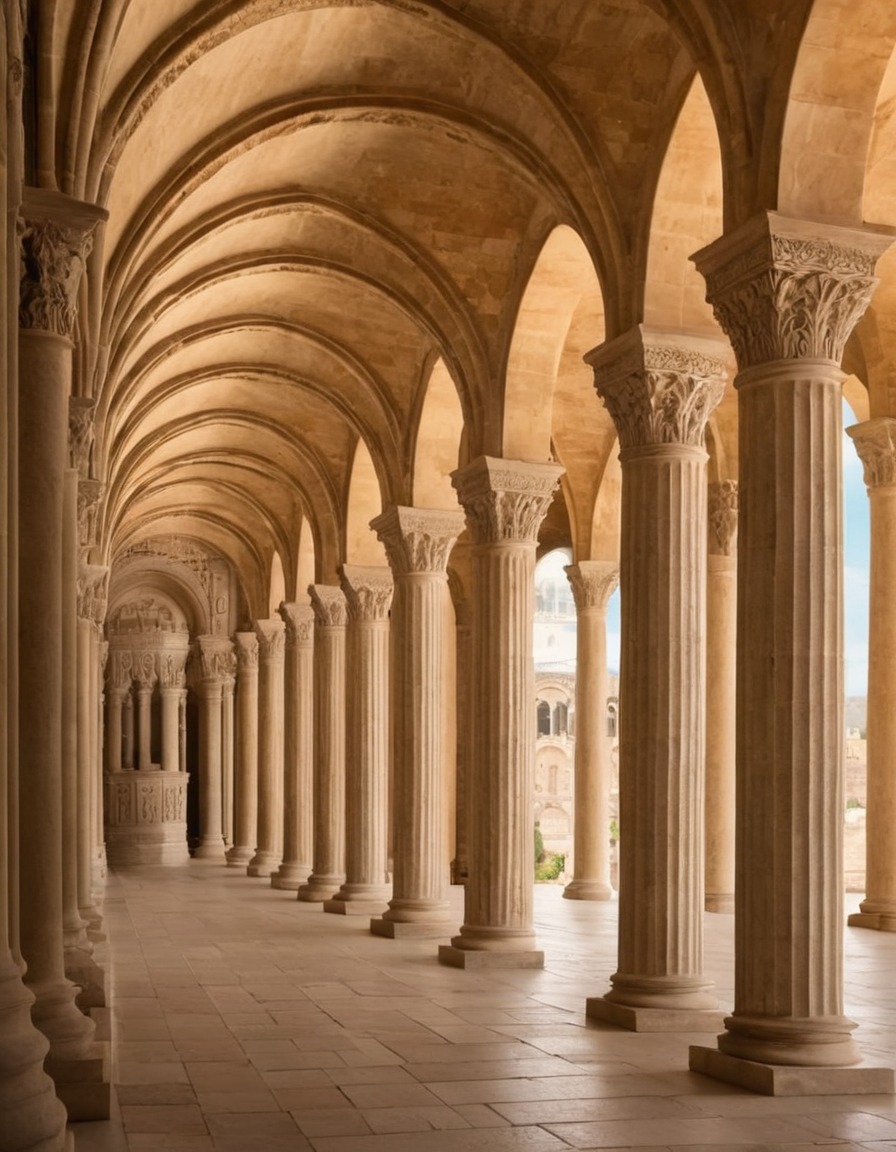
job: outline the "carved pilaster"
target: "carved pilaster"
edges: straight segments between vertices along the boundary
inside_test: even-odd
[[[388,621],[393,592],[393,582],[390,570],[386,567],[351,565],[343,565],[341,573],[342,588],[345,595],[349,620],[359,621]]]
[[[596,389],[612,417],[622,450],[660,445],[678,445],[702,449],[709,415],[722,398],[727,377],[720,341],[651,330],[639,325],[624,335],[593,350],[584,358],[593,367]]]
[[[96,545],[98,530],[99,512],[106,485],[99,481],[82,478],[78,482],[77,504],[79,544],[82,549],[87,549]]]
[[[327,585],[310,585],[308,591],[317,625],[321,627],[345,627],[347,622],[347,607],[344,592],[338,587]]]
[[[615,561],[583,561],[574,565],[566,566],[564,570],[568,577],[571,586],[576,607],[580,613],[588,609],[605,609],[609,600],[619,583],[619,567]]]
[[[474,544],[500,542],[537,543],[538,531],[556,492],[563,469],[558,465],[530,463],[483,456],[451,474],[451,479],[465,512],[467,525]]]
[[[877,281],[874,275],[875,263],[892,241],[892,237],[861,230],[789,219],[773,212],[764,213],[691,257],[707,283],[707,297],[717,319],[733,345],[740,370],[762,363],[790,359],[826,359],[840,364],[845,342],[867,307]]]
[[[847,428],[846,432],[852,439],[863,467],[865,485],[870,489],[896,486],[896,418],[888,417],[879,417]]]
[[[708,506],[707,510],[709,527],[708,550],[711,555],[731,556],[736,543],[738,504],[738,483],[734,479],[708,484]]]
[[[385,547],[394,576],[419,572],[446,573],[449,555],[464,527],[464,518],[461,512],[394,506],[373,520],[370,524]]]

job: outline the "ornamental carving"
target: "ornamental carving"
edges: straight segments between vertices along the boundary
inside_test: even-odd
[[[371,526],[385,547],[388,559],[395,576],[417,573],[445,574],[452,549],[464,528],[464,518],[461,512],[395,507],[371,521]]]
[[[282,603],[277,610],[285,623],[287,646],[291,648],[297,646],[307,646],[313,642],[314,612],[310,604]]]
[[[464,510],[468,529],[475,544],[510,542],[536,544],[539,530],[556,492],[563,469],[557,465],[524,463],[481,456],[465,468],[452,473],[452,481]]]
[[[731,480],[708,484],[708,506],[709,550],[711,554],[728,556],[732,554],[736,541],[738,509],[738,482]]]
[[[151,690],[156,679],[155,653],[148,651],[134,653],[133,676],[141,690]]]
[[[383,621],[388,619],[393,593],[393,580],[390,570],[385,567],[345,565],[342,568],[342,588],[345,595],[349,619],[364,622]]]
[[[86,479],[88,475],[90,458],[95,436],[94,412],[96,404],[91,398],[71,396],[69,400],[69,443],[70,467],[78,471],[81,476]]]
[[[810,234],[803,226],[771,213],[752,221],[732,237],[724,237],[693,257],[706,280],[707,296],[717,320],[731,341],[740,369],[782,359],[818,358],[840,363],[846,341],[868,306],[877,280],[874,275],[876,261],[890,242],[890,238],[856,230],[815,226],[816,234]]]
[[[23,214],[18,223],[21,262],[20,275],[19,325],[22,329],[48,332],[71,339],[75,329],[79,285],[93,241],[93,233],[97,220],[85,224],[71,223],[64,224],[42,218],[28,219],[28,207],[23,204]]]
[[[343,591],[339,588],[329,585],[310,585],[308,591],[315,617],[315,622],[318,627],[336,627],[345,628],[347,620],[347,606]]]
[[[255,631],[258,639],[259,655],[260,660],[265,663],[278,663],[283,661],[285,650],[285,625],[279,618],[255,622]]]
[[[149,596],[128,603],[117,609],[111,618],[108,627],[110,634],[117,635],[157,635],[161,633],[185,633],[189,630],[186,621],[177,617],[170,607]]]
[[[158,664],[159,671],[158,675],[160,686],[167,689],[175,688],[179,689],[185,686],[185,664],[187,655],[187,651],[175,652],[169,652],[159,653]]]
[[[257,669],[259,656],[258,639],[254,632],[239,632],[234,634],[234,643],[239,672],[242,672],[247,669]]]
[[[93,546],[97,543],[99,512],[101,502],[106,486],[100,481],[81,478],[78,483],[77,496],[77,506],[79,541],[80,546],[85,549]]]
[[[231,642],[209,637],[199,637],[196,642],[196,654],[198,658],[195,665],[196,675],[200,681],[219,685],[228,677],[235,675],[237,661]]]
[[[139,809],[138,823],[143,824],[157,823],[159,819],[159,800],[155,784],[140,786]]]
[[[703,448],[707,420],[723,396],[727,375],[723,360],[709,355],[699,349],[653,339],[639,328],[633,334],[603,346],[587,357],[594,369],[595,386],[615,425],[621,448],[661,445],[676,445]]]
[[[106,614],[109,567],[82,563],[79,569],[77,584],[77,610],[79,619],[90,620],[101,626]]]
[[[868,488],[887,487],[896,486],[896,418],[888,417],[879,417],[845,429],[852,439],[863,466],[864,480]]]
[[[132,557],[141,557],[152,556],[182,564],[191,570],[197,577],[205,593],[211,597],[211,582],[209,564],[212,557],[192,541],[175,536],[170,536],[144,540],[134,545],[121,554],[118,560],[123,561]]]
[[[619,567],[615,561],[596,561],[583,561],[565,568],[573,593],[576,609],[580,613],[588,609],[605,609],[609,600],[619,583]]]

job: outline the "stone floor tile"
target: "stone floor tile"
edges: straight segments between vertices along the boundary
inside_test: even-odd
[[[128,1135],[128,1146],[129,1152],[216,1152],[210,1136],[197,1134],[184,1135],[180,1134],[138,1134]],[[80,1148],[75,1151],[80,1152]]]
[[[370,1134],[370,1129],[360,1112],[353,1109],[340,1108],[331,1110],[312,1110],[293,1113],[293,1119],[303,1134],[316,1142],[316,1138],[331,1136],[356,1136]]]
[[[441,1106],[443,1102],[420,1083],[404,1083],[383,1085],[343,1085],[342,1090],[355,1107],[362,1108],[401,1107],[428,1107]]]
[[[263,1071],[259,1073],[263,1081],[271,1090],[321,1088],[331,1088],[335,1082],[330,1075],[329,1070],[319,1069],[287,1069]]]
[[[473,1129],[426,1132],[425,1145],[419,1133],[393,1133],[381,1135],[325,1137],[314,1141],[315,1152],[568,1152],[569,1145],[543,1128]]]
[[[278,1112],[239,1114],[220,1114],[209,1116],[207,1122],[216,1152],[312,1152],[312,1146],[301,1134],[289,1113]]]
[[[363,1109],[361,1113],[372,1131],[378,1134],[386,1133],[429,1132],[435,1130],[466,1129],[472,1127],[452,1109],[444,1107],[440,1108],[420,1108],[384,1107],[383,1108]]]
[[[510,1121],[496,1112],[491,1106],[482,1104],[457,1105],[454,1109],[471,1127],[478,1128],[502,1127],[510,1125]]]
[[[334,1068],[327,1070],[327,1075],[337,1086],[348,1085],[377,1084],[405,1084],[418,1082],[403,1066],[388,1065],[388,1066]]]
[[[119,1084],[116,1091],[120,1105],[151,1105],[168,1104],[179,1105],[197,1103],[193,1087],[189,1084],[162,1084]]]
[[[342,1108],[349,1109],[353,1107],[352,1103],[342,1091],[334,1086],[329,1088],[291,1088],[275,1089],[273,1093],[281,1109],[287,1110],[295,1114],[304,1111],[334,1110]]]
[[[197,1105],[121,1105],[121,1114],[126,1133],[151,1133],[204,1134],[208,1131],[200,1109]]]
[[[494,1111],[516,1125],[570,1122],[626,1120],[702,1118],[699,1112],[681,1101],[663,1097],[638,1097],[589,1099],[575,1098],[570,1099],[509,1102],[494,1102],[491,1106]]]
[[[197,1092],[197,1100],[205,1118],[216,1113],[247,1113],[276,1111],[280,1105],[275,1095],[263,1086],[251,1089],[238,1089]]]
[[[867,1113],[863,1110],[851,1112],[827,1112],[822,1115],[806,1108],[803,1114],[806,1118],[802,1122],[823,1136],[862,1142],[870,1140],[890,1140],[896,1149],[896,1117],[890,1119]],[[857,1100],[858,1109],[862,1109],[862,1100]]]
[[[207,1039],[185,1038],[175,1038],[175,1045],[179,1058],[186,1062],[232,1062],[248,1058],[238,1041],[227,1034],[218,1040]]]
[[[184,1065],[179,1062],[156,1063],[148,1062],[129,1063],[121,1061],[116,1061],[114,1067],[113,1080],[116,1085],[147,1084],[166,1084],[187,1083],[188,1079]]]
[[[248,1054],[248,1058],[253,1065],[260,1070],[320,1068],[339,1068],[344,1066],[344,1061],[339,1053],[330,1051],[311,1051],[303,1052],[295,1049],[291,1052],[256,1052]]]
[[[649,1119],[546,1125],[547,1130],[557,1135],[574,1148],[585,1149],[615,1148],[633,1144],[665,1144],[674,1148],[701,1148],[707,1144],[728,1148],[752,1144],[768,1148],[787,1143],[805,1142],[811,1135],[810,1129],[790,1119],[760,1118],[734,1120],[702,1119]]]

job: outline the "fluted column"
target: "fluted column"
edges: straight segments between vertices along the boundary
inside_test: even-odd
[[[314,613],[310,604],[282,603],[278,609],[286,627],[284,740],[284,841],[283,860],[271,883],[274,888],[296,890],[307,881],[312,869],[313,837],[313,639]]]
[[[730,913],[734,911],[735,858],[736,654],[737,585],[736,576],[737,481],[729,480],[710,484],[708,488],[707,623],[705,854],[705,910],[711,912]]]
[[[247,869],[248,876],[267,877],[276,872],[282,859],[283,847],[284,695],[285,626],[281,618],[256,621],[255,628],[259,644],[259,741],[258,764],[258,827],[256,851]]]
[[[235,676],[231,674],[224,678],[222,685],[222,830],[226,853],[233,846],[234,824],[234,761],[235,757],[234,738],[234,698]]]
[[[443,745],[444,713],[445,603],[448,594],[447,565],[449,554],[464,525],[462,513],[395,506],[370,523],[385,546],[395,583],[391,622],[394,641],[395,698],[392,712],[394,725],[393,834],[394,877],[392,898],[383,916],[371,921],[371,931],[380,936],[446,936],[450,929],[448,897],[449,872],[445,836]]]
[[[703,975],[703,825],[705,725],[706,421],[724,392],[723,342],[659,332],[641,326],[589,353],[597,389],[617,427],[622,474],[620,585],[622,590],[620,682],[620,856],[618,965],[610,993],[587,1001],[587,1014],[636,1030],[712,1030],[722,1023],[710,981]]]
[[[608,601],[618,584],[619,570],[616,561],[592,560],[566,567],[577,609],[576,712],[574,826],[574,876],[564,889],[564,898],[583,900],[609,900],[613,894],[610,879],[610,795],[611,775],[606,736],[606,703],[609,692],[606,644],[606,618]]]
[[[224,859],[222,812],[222,704],[224,679],[233,673],[234,659],[230,640],[212,636],[199,636],[197,640],[198,669],[197,674],[197,693],[199,700],[200,758],[199,783],[199,809],[200,839],[194,852],[195,858],[210,859]]]
[[[766,212],[693,257],[707,281],[707,295],[736,352],[739,429],[736,925],[735,1006],[716,1049],[692,1048],[691,1068],[769,1092],[820,1092],[893,1090],[893,1071],[847,1068],[860,1058],[843,1011],[842,964],[843,711],[841,462],[842,347],[872,295],[874,264],[891,240],[867,231],[805,223]]]
[[[896,583],[896,417],[878,417],[847,429],[863,464],[870,505],[870,564],[867,716],[866,891],[858,913],[849,916],[848,925],[896,933],[896,771],[896,710],[893,705],[896,688],[896,602],[892,593]]]
[[[387,567],[344,565],[340,577],[347,607],[346,656],[346,747],[345,772],[346,818],[346,877],[336,895],[323,903],[325,913],[368,915],[384,912],[389,895],[387,834],[390,750],[389,705],[389,612],[393,591],[392,575]]]
[[[314,902],[328,900],[338,891],[345,877],[345,641],[347,615],[345,597],[341,589],[326,585],[312,585],[308,590],[315,616],[314,651],[314,847],[313,870],[306,884],[299,888],[297,895],[300,900]]]
[[[473,755],[469,766],[474,804],[470,824],[470,873],[465,889],[465,921],[450,945],[439,946],[440,961],[457,966],[541,967],[544,953],[536,949],[533,925],[533,801],[535,749],[533,632],[535,555],[538,533],[564,470],[560,466],[481,457],[451,475],[472,537],[473,645],[474,675],[471,704]]]
[[[233,635],[238,666],[236,692],[235,807],[234,844],[227,854],[227,864],[234,867],[247,867],[254,855],[257,839],[258,783],[258,639],[254,632],[238,632]]]
[[[63,474],[68,458],[68,405],[72,375],[72,337],[75,325],[78,286],[97,223],[105,213],[50,191],[29,189],[21,210],[22,275],[19,317],[19,617],[21,622],[19,656],[19,777],[28,784],[20,790],[20,859],[21,949],[28,966],[26,981],[37,999],[31,1016],[49,1040],[52,1058],[77,1058],[87,1053],[95,1027],[74,1005],[75,988],[64,975],[62,929],[62,744]]]

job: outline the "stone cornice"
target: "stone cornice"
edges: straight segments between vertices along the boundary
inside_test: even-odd
[[[569,579],[578,613],[590,609],[606,609],[609,599],[617,587],[619,580],[619,562],[608,560],[591,560],[568,566],[564,569]]]
[[[267,664],[282,663],[285,651],[285,624],[280,617],[254,621],[254,626],[259,646],[259,658],[261,663]]]
[[[396,577],[413,573],[446,574],[449,555],[465,525],[463,512],[401,506],[393,506],[370,522],[370,526],[377,534],[378,539],[384,544],[392,570]]]
[[[309,585],[308,591],[315,617],[315,622],[318,627],[329,627],[344,628],[347,621],[347,609],[344,592],[340,588],[330,585]]]
[[[622,449],[664,445],[704,448],[706,421],[723,396],[727,375],[724,359],[725,348],[721,341],[706,337],[654,330],[639,325],[623,335],[596,348],[584,358],[594,371],[595,387],[613,420]]]
[[[845,430],[853,441],[858,455],[863,465],[864,481],[869,489],[896,486],[896,417],[878,417],[850,427]]]
[[[877,281],[874,275],[876,262],[892,241],[892,237],[879,232],[794,220],[773,212],[765,212],[696,253],[692,259],[706,281],[708,303],[732,343],[740,370],[762,363],[791,359],[827,359],[840,364],[845,343],[867,307]]]
[[[341,569],[341,584],[345,597],[349,620],[369,622],[388,620],[393,591],[393,578],[389,567],[350,565],[343,565]]]
[[[287,647],[310,645],[313,641],[314,619],[314,611],[310,604],[291,603],[281,602],[278,611],[286,626],[286,639]]]
[[[738,504],[738,481],[727,480],[708,484],[708,504],[707,508],[709,529],[708,550],[710,554],[730,556],[736,543]]]
[[[556,492],[564,469],[558,464],[540,464],[483,456],[451,474],[451,478],[465,513],[467,525],[474,544],[511,542],[536,544],[540,527]]]
[[[21,252],[19,322],[21,329],[51,333],[71,339],[75,331],[79,285],[93,242],[95,227],[108,216],[105,210],[47,189],[25,188],[20,211],[18,230]]]

